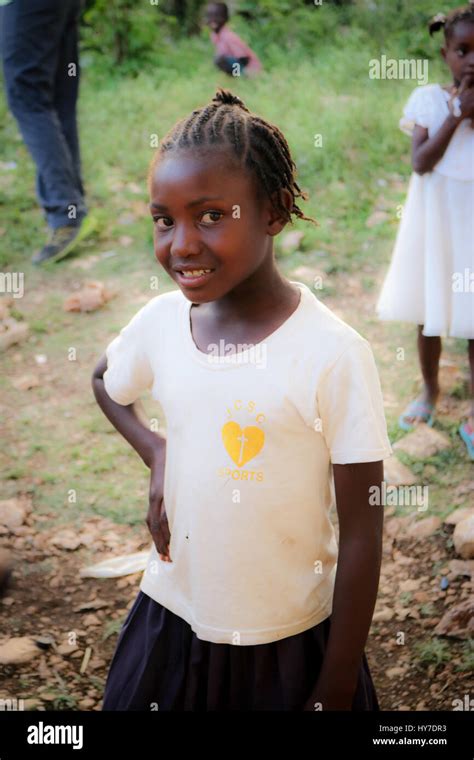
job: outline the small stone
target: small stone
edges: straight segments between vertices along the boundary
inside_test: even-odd
[[[445,449],[451,447],[451,442],[447,435],[443,434],[424,423],[418,423],[413,431],[392,445],[393,450],[400,450],[415,458],[422,459],[428,458]]]
[[[399,588],[401,592],[408,592],[417,591],[420,585],[420,581],[416,579],[406,579],[408,580],[400,581]]]
[[[474,578],[474,560],[452,559],[449,564],[449,573],[452,578],[457,578],[464,575],[469,577]]]
[[[395,455],[393,455],[384,461],[384,478],[387,484],[396,486],[407,485],[412,485],[416,483],[417,479],[410,469],[403,464]]]
[[[67,644],[62,644],[57,647],[57,653],[63,656],[67,656],[71,655],[78,650],[78,646],[76,644],[72,644],[72,645],[65,643]]]
[[[407,668],[401,667],[392,667],[394,668],[389,668],[386,672],[387,677],[391,679],[393,678],[400,677],[404,676],[407,671]]]
[[[37,645],[42,649],[49,649],[54,643],[54,638],[51,634],[46,634],[42,636],[34,636],[34,640]]]
[[[26,711],[36,711],[41,705],[41,701],[37,699],[33,698],[26,698],[24,701],[24,707]]]
[[[11,529],[21,526],[24,522],[26,518],[26,509],[19,499],[13,498],[6,500],[0,501],[0,524],[5,526],[10,529]]]
[[[80,537],[73,530],[65,529],[58,532],[51,540],[51,544],[59,548],[71,551],[78,549],[82,542]]]
[[[457,525],[461,521],[469,517],[474,515],[474,507],[462,507],[464,508],[459,508],[450,513],[444,520],[445,524],[453,525]]]
[[[0,351],[4,351],[12,345],[23,341],[28,337],[29,331],[28,323],[18,321],[12,317],[5,317],[0,324]]]
[[[438,635],[450,636],[463,639],[468,639],[474,635],[474,598],[471,597],[459,604],[448,609],[435,629],[435,634]]]
[[[40,385],[40,381],[37,375],[33,374],[26,374],[19,377],[12,379],[12,385],[18,390],[29,390]]]
[[[429,537],[437,531],[442,525],[440,517],[435,516],[416,521],[409,525],[407,531],[407,535],[411,538],[421,539]]]
[[[453,539],[456,552],[464,559],[468,560],[474,558],[474,514],[457,523],[453,535]]]
[[[406,516],[402,517],[395,517],[391,518],[385,522],[384,528],[387,535],[391,538],[395,538],[399,537],[405,533],[408,527],[412,523],[413,517],[411,516]]]
[[[36,658],[41,654],[41,650],[31,637],[13,637],[0,644],[0,664],[11,665],[26,663]]]
[[[92,613],[84,616],[83,620],[83,624],[88,627],[91,626],[96,626],[101,624],[101,620],[94,614]]]
[[[95,704],[96,702],[97,701],[91,698],[85,698],[79,701],[79,707],[83,709],[88,709],[92,708]]]
[[[375,611],[373,617],[373,622],[386,622],[390,621],[393,617],[394,613],[389,607],[384,607]]]
[[[57,698],[57,694],[50,692],[43,691],[45,692],[41,692],[41,699],[49,702],[53,701]]]

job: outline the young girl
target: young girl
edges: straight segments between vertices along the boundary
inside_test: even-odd
[[[295,200],[306,196],[296,183],[294,163],[282,131],[249,111],[240,99],[222,88],[209,105],[194,111],[166,135],[150,166],[149,181],[156,258],[179,288],[152,298],[109,344],[93,375],[93,388],[100,408],[151,469],[148,526],[154,542],[139,592],[120,633],[106,685],[104,710],[377,710],[378,704],[364,651],[376,597],[381,557],[382,508],[368,501],[374,487],[380,493],[384,459],[391,454],[378,375],[369,343],[321,303],[304,283],[287,280],[276,268],[272,240],[294,216],[307,220]],[[160,403],[167,422],[167,440],[150,431],[139,419],[133,404],[147,388]],[[336,500],[340,527],[339,554],[329,512]]]
[[[409,404],[399,420],[400,427],[407,431],[420,421],[432,424],[435,405],[439,394],[438,371],[442,336],[467,338],[473,396],[470,417],[459,429],[470,456],[474,460],[474,122],[474,3],[451,12],[447,17],[439,13],[430,24],[430,34],[444,28],[445,44],[441,52],[454,77],[451,85],[431,84],[416,88],[408,100],[400,124],[401,128],[412,135],[412,159],[414,172],[411,176],[406,203],[390,267],[377,304],[378,315],[383,319],[408,321],[418,324],[418,349],[424,385],[421,395]]]

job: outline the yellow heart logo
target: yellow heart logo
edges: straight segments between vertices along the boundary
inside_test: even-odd
[[[264,432],[259,428],[255,426],[248,426],[243,429],[236,421],[229,421],[222,427],[222,434],[223,442],[227,452],[238,467],[242,466],[258,454],[262,448],[264,443]]]

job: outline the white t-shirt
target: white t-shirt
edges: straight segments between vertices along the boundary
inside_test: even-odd
[[[433,137],[438,131],[450,113],[448,105],[451,96],[437,83],[417,87],[411,94],[404,108],[403,115],[399,123],[401,130],[407,134],[412,135],[416,124],[427,129],[429,138]],[[471,126],[472,120],[466,117],[458,125],[442,157],[434,167],[434,171],[451,178],[463,181],[474,181],[474,130]]]
[[[379,378],[369,343],[322,304],[305,284],[291,281],[302,290],[299,305],[286,321],[255,348],[235,347],[241,353],[220,358],[198,350],[190,329],[190,302],[179,289],[154,297],[140,310],[106,348],[108,368],[104,374],[105,389],[114,401],[127,406],[149,388],[166,416],[167,442],[164,499],[169,524],[171,562],[161,561],[154,545],[140,587],[143,592],[188,622],[199,638],[217,643],[256,645],[295,635],[321,622],[331,614],[338,547],[329,513],[335,502],[331,463],[369,462],[384,459],[392,453],[387,433]]]

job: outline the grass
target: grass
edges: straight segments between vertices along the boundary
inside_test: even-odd
[[[447,662],[451,659],[451,654],[449,645],[437,637],[432,639],[418,642],[414,645],[414,651],[422,668],[431,665],[437,665]]]
[[[321,221],[321,231],[298,221],[297,226],[306,231],[305,250],[331,244],[330,266],[337,262],[346,271],[375,256],[385,258],[384,241],[391,241],[397,224],[396,209],[404,194],[392,184],[409,176],[408,139],[396,127],[404,102],[416,82],[375,80],[368,78],[368,62],[375,51],[360,48],[347,36],[342,47],[321,44],[315,52],[307,52],[304,58],[292,53],[257,80],[231,79],[211,68],[209,49],[200,38],[183,43],[176,49],[174,64],[183,68],[172,98],[168,76],[146,69],[137,78],[98,78],[96,59],[83,66],[79,110],[83,164],[90,208],[100,213],[101,227],[98,240],[113,240],[125,233],[133,238],[133,256],[122,254],[103,261],[99,270],[101,276],[134,271],[151,244],[151,227],[147,217],[139,216],[134,224],[120,225],[120,217],[135,204],[146,203],[145,176],[153,151],[149,141],[155,133],[161,139],[175,121],[211,99],[217,86],[229,86],[254,110],[283,129],[293,152],[303,187],[311,193],[307,211]],[[1,104],[0,112],[5,121],[4,161],[17,161],[17,170],[2,171],[2,189],[7,208],[8,245],[3,249],[2,267],[25,266],[25,251],[42,228],[42,217],[33,195],[34,169],[12,119]],[[390,220],[367,233],[365,222],[378,200],[390,211]],[[323,147],[314,147],[314,134],[322,134]],[[431,72],[434,79],[440,74],[441,66],[436,63]],[[178,59],[186,45],[186,65]],[[370,244],[371,256],[362,248],[363,242]],[[347,84],[347,68],[350,61],[351,78]],[[378,181],[388,182],[382,188]]]
[[[466,672],[474,672],[474,639],[470,638],[463,647],[461,663],[455,668],[459,671]]]
[[[0,268],[25,273],[25,298],[15,300],[15,313],[30,324],[30,340],[0,357],[0,391],[4,399],[6,435],[1,457],[7,497],[24,490],[32,494],[37,511],[50,514],[57,524],[75,523],[87,515],[100,514],[133,526],[143,524],[147,499],[147,472],[140,460],[103,417],[94,400],[90,386],[91,371],[109,341],[146,300],[157,293],[150,288],[150,278],[158,273],[161,291],[172,284],[158,269],[152,251],[152,225],[147,211],[146,174],[153,152],[150,145],[153,134],[161,138],[176,121],[212,98],[218,85],[230,88],[263,117],[277,124],[287,137],[299,171],[299,183],[311,196],[301,207],[320,222],[319,229],[298,220],[294,226],[306,233],[298,253],[281,257],[276,240],[280,268],[288,278],[297,266],[315,267],[324,274],[323,289],[317,293],[371,341],[381,374],[383,391],[396,403],[386,411],[391,441],[400,437],[396,422],[401,406],[412,396],[417,386],[414,330],[411,325],[378,323],[372,308],[360,309],[359,298],[372,305],[389,260],[398,223],[397,208],[403,201],[410,171],[409,140],[396,127],[406,100],[416,82],[372,80],[368,77],[369,60],[380,53],[382,42],[356,30],[352,36],[345,27],[339,30],[343,44],[322,38],[307,51],[298,46],[282,55],[279,46],[268,47],[265,72],[258,80],[230,79],[213,68],[210,44],[203,37],[182,41],[154,66],[147,66],[134,78],[103,70],[100,57],[88,52],[83,56],[79,111],[82,157],[88,205],[100,221],[96,235],[75,254],[54,267],[34,268],[29,259],[44,240],[45,224],[34,195],[34,167],[4,100],[0,98],[0,120],[3,125],[1,162],[16,162],[16,169],[0,168],[0,203],[4,220],[0,232]],[[421,477],[427,464],[435,468],[429,511],[450,511],[450,492],[466,475],[466,458],[453,421],[449,431],[454,447],[424,463],[409,462]],[[103,281],[118,294],[101,310],[87,315],[63,312],[63,298],[88,278]],[[13,389],[10,377],[31,373],[40,376],[40,386],[27,392]],[[148,396],[144,402],[146,414],[163,422],[161,409]],[[447,80],[441,63],[434,59],[430,66],[431,81]],[[461,361],[465,349],[462,341],[447,342],[449,354]],[[402,58],[408,52],[387,35],[385,49]],[[376,209],[386,211],[386,220],[369,228],[366,221]],[[348,282],[351,277],[362,280],[361,294],[352,297]],[[47,354],[47,364],[37,366],[36,354]],[[396,361],[396,350],[405,349],[404,361]],[[76,348],[76,361],[68,360],[70,347]],[[322,134],[322,147],[315,147],[315,134]],[[75,503],[67,500],[71,488],[77,494]],[[89,261],[90,267],[84,271],[76,265]]]
[[[123,621],[119,619],[113,620],[108,622],[105,628],[104,632],[102,636],[102,641],[106,640],[110,637],[118,634],[123,624]]]

